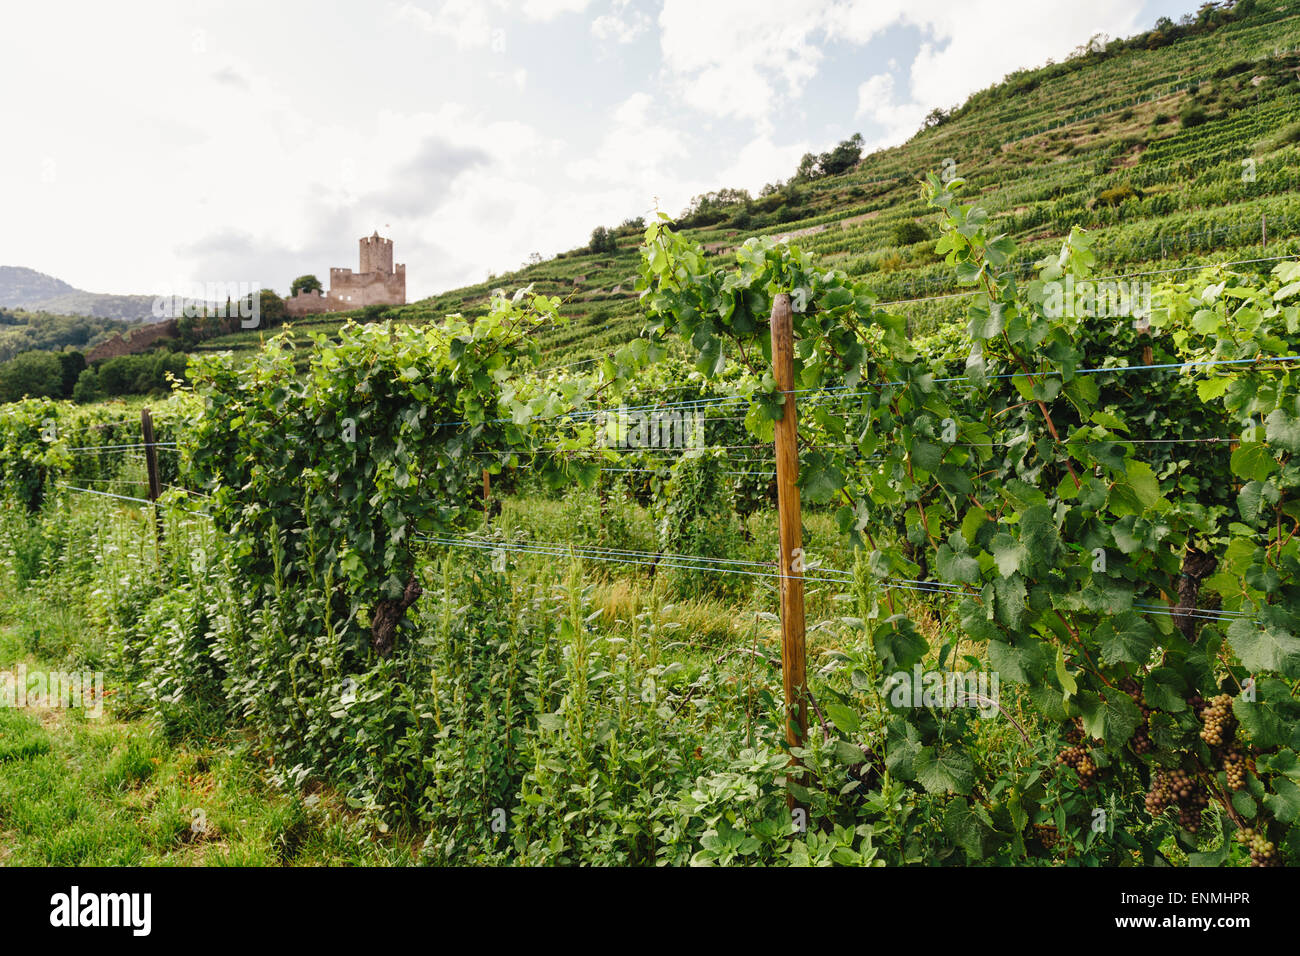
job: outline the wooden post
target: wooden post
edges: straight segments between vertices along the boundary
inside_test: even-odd
[[[149,500],[154,503],[155,538],[161,543],[162,533],[161,519],[157,509],[156,503],[161,493],[161,487],[158,468],[157,454],[150,408],[143,408],[141,414],[141,423],[147,471]]]
[[[798,437],[793,374],[793,328],[790,295],[782,292],[775,297],[771,313],[771,338],[773,371],[778,390],[784,394],[783,413],[775,428],[775,458],[779,508],[780,546],[779,562],[782,635],[782,669],[786,707],[786,738],[790,747],[801,746],[807,731],[806,701],[805,618],[802,573],[801,511],[798,484]],[[789,801],[792,809],[796,802],[791,794]]]

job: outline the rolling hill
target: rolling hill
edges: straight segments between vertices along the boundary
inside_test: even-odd
[[[0,308],[19,308],[27,311],[114,319],[156,321],[152,311],[154,295],[117,295],[87,292],[56,278],[26,267],[0,266]]]

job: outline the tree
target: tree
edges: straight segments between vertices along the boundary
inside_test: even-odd
[[[748,190],[732,188],[724,188],[711,192],[703,193],[692,198],[681,218],[686,219],[690,218],[696,220],[698,224],[720,221],[726,214],[727,208],[739,205],[746,205],[752,201]]]
[[[323,292],[322,284],[316,276],[311,274],[307,274],[296,278],[291,285],[290,292],[290,297],[296,296],[301,292],[314,293],[319,293]]]
[[[261,328],[281,324],[285,318],[286,310],[283,299],[271,289],[261,289],[259,295],[260,319]]]
[[[182,381],[186,380],[188,357],[182,353],[174,354],[160,350],[149,353],[114,357],[98,363],[83,372],[74,389],[73,398],[79,402],[93,401],[106,397],[135,394],[164,393],[171,391],[167,373]]]
[[[592,232],[589,247],[589,251],[594,254],[613,253],[617,251],[617,242],[613,231],[603,226],[598,226]]]
[[[859,162],[864,142],[860,133],[855,133],[849,138],[841,142],[833,149],[819,158],[818,168],[821,175],[837,175],[853,168]]]
[[[102,401],[105,396],[98,382],[98,372],[95,366],[90,366],[81,373],[72,392],[72,400],[79,404],[87,404]]]
[[[929,129],[937,127],[950,120],[950,112],[938,107],[934,107],[926,116],[923,122],[923,129]]]
[[[60,397],[66,398],[71,396],[79,377],[87,365],[84,354],[79,351],[72,350],[58,353],[57,356],[62,370]]]
[[[0,402],[15,402],[25,397],[40,398],[61,396],[63,388],[63,367],[55,353],[36,351],[22,353],[0,366]]]
[[[828,152],[820,154],[807,153],[802,158],[794,176],[794,180],[805,181],[831,175],[836,175],[852,169],[860,159],[864,142],[860,133],[855,133]]]

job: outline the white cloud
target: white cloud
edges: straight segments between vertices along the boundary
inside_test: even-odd
[[[489,48],[495,53],[505,53],[506,29],[499,24],[509,21],[516,12],[529,22],[549,22],[563,15],[583,12],[591,0],[443,0],[432,8],[406,0],[397,7],[390,6],[390,12],[397,21],[414,26],[429,34],[449,39],[461,50],[475,50]]]
[[[744,189],[756,196],[763,186],[774,180],[787,178],[797,166],[803,154],[813,150],[814,145],[805,140],[791,142],[775,141],[769,134],[760,134],[739,149],[731,163],[719,172],[716,185]]]
[[[650,28],[652,21],[647,15],[638,10],[629,10],[629,0],[616,0],[610,13],[600,15],[591,22],[591,33],[597,40],[624,45],[634,42]]]
[[[654,97],[639,91],[625,99],[611,113],[608,128],[600,143],[592,153],[569,163],[566,172],[574,180],[605,188],[615,187],[642,209],[666,186],[682,183],[683,174],[673,166],[690,154],[690,146],[684,133],[654,115]],[[683,189],[679,184],[671,196],[659,196],[665,205],[683,202],[690,197],[682,195]]]
[[[865,142],[867,151],[903,141],[917,131],[928,110],[923,104],[915,102],[897,102],[895,96],[894,81],[890,74],[876,74],[859,85],[856,118],[865,119],[879,126],[884,131]]]
[[[1141,31],[1140,7],[1126,0],[1094,0],[1087,4],[1044,5],[1034,0],[968,0],[960,6],[936,0],[911,0],[903,19],[923,29],[928,37],[910,66],[913,99],[932,107],[957,105],[970,93],[999,82],[1007,73],[1023,67],[1041,65],[1049,58],[1062,59],[1093,34],[1128,35]]]
[[[487,47],[493,43],[493,26],[489,14],[494,5],[478,0],[446,0],[433,12],[412,2],[405,2],[395,9],[394,16],[400,21],[417,27],[431,34],[449,39],[460,49],[477,49]]]
[[[930,107],[952,105],[1016,68],[1063,56],[1094,33],[1132,34],[1136,13],[1122,0],[1102,0],[1045,14],[1030,0],[803,0],[793,13],[788,0],[665,0],[655,30],[635,35],[650,8],[645,2],[555,0],[393,0],[386,16],[363,15],[342,0],[320,4],[332,13],[305,20],[295,8],[252,0],[227,0],[220,18],[203,6],[136,0],[139,17],[127,25],[104,3],[82,2],[74,19],[60,5],[20,4],[5,22],[12,34],[29,38],[0,57],[0,88],[24,91],[5,102],[5,122],[23,148],[0,151],[0,263],[31,266],[97,292],[141,292],[184,281],[254,279],[283,290],[295,275],[356,263],[356,238],[379,228],[392,236],[415,297],[464,284],[520,262],[533,250],[549,253],[585,243],[591,228],[647,211],[655,197],[674,214],[696,194],[724,186],[750,189],[791,174],[803,152],[821,152],[857,118],[869,143],[880,145],[908,137]],[[659,48],[662,69],[592,71],[602,56],[644,55],[620,44],[639,41]],[[809,89],[833,57],[836,74],[867,63],[832,92],[848,102],[812,101]]]
[[[589,4],[591,0],[523,0],[521,10],[525,16],[532,20],[547,21],[552,20],[562,15],[582,12]]]
[[[799,96],[820,68],[828,42],[863,46],[899,24],[918,28],[925,39],[910,66],[910,100],[894,104],[892,90],[883,121],[897,125],[918,112],[921,117],[934,106],[952,106],[1016,69],[1064,56],[1096,31],[1118,36],[1137,32],[1139,8],[1128,0],[1094,0],[1090,4],[1045,6],[1038,0],[805,0],[793,16],[787,0],[666,0],[659,19],[663,60],[683,101],[710,115],[747,119],[767,130],[779,108]]]
[[[691,105],[713,115],[764,121],[781,97],[797,97],[806,82],[814,76],[823,53],[809,37],[823,29],[822,18],[816,10],[801,10],[793,16],[787,2],[776,0],[665,0],[659,19],[661,50],[665,67],[676,77],[678,94]]]

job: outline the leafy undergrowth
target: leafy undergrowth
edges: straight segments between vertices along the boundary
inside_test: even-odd
[[[98,718],[78,708],[0,708],[0,866],[399,865],[412,855],[397,839],[381,839],[326,791],[296,796],[276,790],[248,746],[227,741],[169,747],[147,721],[115,715],[111,697]],[[6,602],[20,619],[0,632],[0,668],[12,672],[22,663],[29,673],[53,668],[27,652],[23,635],[32,625],[32,602]]]

